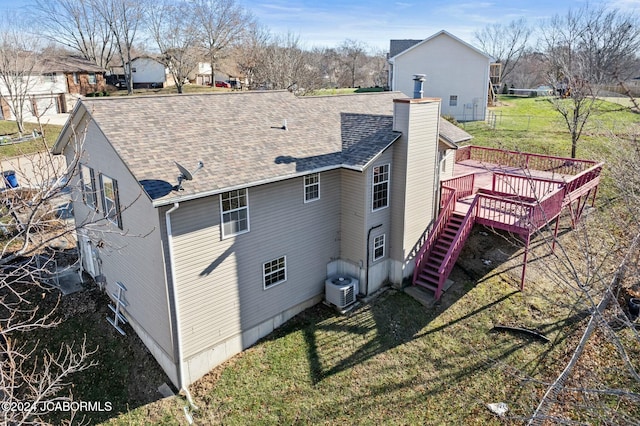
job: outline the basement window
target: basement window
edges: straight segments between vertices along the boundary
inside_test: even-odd
[[[263,263],[263,281],[264,289],[277,285],[286,281],[286,256],[283,256],[276,259]]]
[[[374,238],[373,247],[373,260],[376,261],[384,257],[385,255],[385,234],[380,235]]]

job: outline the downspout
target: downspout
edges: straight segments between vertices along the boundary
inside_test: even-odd
[[[180,207],[179,203],[175,202],[172,208],[171,208],[165,212],[166,229],[168,245],[169,256],[172,284],[172,293],[174,304],[177,355],[178,375],[178,381],[180,386],[180,390],[184,391],[188,401],[193,410],[198,408],[194,403],[184,379],[184,374],[182,362],[182,340],[181,329],[179,324],[180,320],[180,313],[178,299],[178,293],[175,279],[176,275],[174,258],[174,254],[172,238],[172,231],[170,214],[175,211]],[[185,406],[185,415],[187,410]]]
[[[364,294],[365,298],[368,294],[369,274],[369,270],[370,248],[370,240],[371,232],[376,229],[381,227],[383,224],[381,223],[370,228],[367,235],[367,239],[366,260],[365,285]]]

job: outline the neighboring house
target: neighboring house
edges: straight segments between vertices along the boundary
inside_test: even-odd
[[[44,61],[46,69],[55,73],[61,73],[64,77],[66,85],[65,107],[63,112],[71,111],[80,97],[92,93],[106,91],[105,70],[90,61],[78,56],[63,56],[61,57],[49,58]]]
[[[411,278],[415,254],[435,216],[439,200],[439,179],[453,176],[453,155],[458,142],[470,139],[469,134],[441,119],[439,99],[408,99],[398,92],[298,98],[285,91],[84,99],[73,112],[52,151],[65,155],[70,164],[78,154],[80,169],[74,184],[83,189],[83,196],[75,199],[73,208],[78,225],[98,221],[79,230],[78,240],[84,268],[113,296],[121,291],[124,315],[177,387],[188,385],[225,360],[255,343],[298,313],[322,300],[326,277],[344,273],[359,279],[359,294],[370,295],[387,283],[398,285]],[[189,171],[178,189],[176,160]],[[113,118],[113,110],[128,118],[126,127]],[[86,130],[85,141],[74,140]]]
[[[427,75],[424,87],[425,95],[442,99],[442,114],[454,117],[458,121],[485,120],[488,98],[490,92],[490,68],[492,60],[490,56],[444,30],[443,30],[424,40],[391,40],[389,59],[390,68],[389,75],[389,85],[391,90],[400,91],[409,96],[413,93],[412,75],[417,73]]]
[[[25,120],[38,116],[43,117],[60,113],[66,113],[72,109],[80,96],[88,93],[105,90],[104,71],[91,62],[76,56],[40,57],[33,67],[33,71],[29,78],[23,79],[27,93],[27,100],[23,112]],[[4,98],[0,103],[3,119],[15,119],[7,102]],[[7,93],[7,89],[0,80],[0,92]]]
[[[132,59],[130,63],[133,87],[134,89],[139,88],[166,87],[174,84],[169,71],[162,62],[154,58],[146,56],[142,56]]]
[[[216,70],[215,77],[213,80],[211,77],[212,72],[211,69],[211,64],[208,62],[204,63],[200,62],[194,70],[188,77],[189,81],[192,83],[200,85],[212,85],[214,81],[225,81],[225,82],[229,80],[229,75]]]

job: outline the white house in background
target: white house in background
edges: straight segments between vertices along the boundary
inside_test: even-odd
[[[490,56],[446,31],[443,30],[424,40],[391,40],[389,58],[389,85],[391,90],[400,91],[411,97],[413,93],[412,75],[425,73],[424,95],[442,99],[442,114],[455,117],[459,121],[467,121],[484,120],[487,109],[487,104],[490,87],[490,67],[492,60]]]
[[[104,70],[84,58],[72,55],[36,57],[32,55],[25,55],[24,63],[32,67],[32,72],[13,84],[10,92],[4,82],[0,78],[0,92],[3,96],[0,100],[0,119],[15,119],[12,109],[9,105],[9,101],[18,103],[24,93],[24,101],[22,110],[23,118],[28,120],[36,117],[43,117],[67,112],[73,108],[78,98],[92,92],[105,91]],[[9,94],[13,92],[13,97]],[[20,107],[16,105],[16,109]]]
[[[194,70],[188,77],[189,81],[195,84],[202,85],[213,85],[213,81],[225,81],[225,82],[229,80],[229,75],[220,71],[216,69],[215,78],[211,78],[212,71],[211,68],[211,64],[208,62],[200,62]]]
[[[134,89],[135,88],[165,87],[169,85],[173,85],[173,81],[167,68],[158,60],[152,57],[146,56],[141,56],[131,60],[130,65],[132,73],[132,81]]]
[[[372,294],[387,282],[399,285],[413,273],[414,257],[438,210],[440,180],[451,177],[457,143],[471,139],[466,132],[441,119],[439,98],[407,99],[399,92],[299,98],[286,91],[268,91],[170,96],[87,98],[76,107],[52,150],[73,162],[80,156],[80,174],[71,181],[84,195],[74,198],[73,212],[79,227],[90,220],[95,226],[81,229],[78,238],[83,266],[111,296],[119,294],[125,303],[121,311],[177,387],[185,387],[228,358],[251,345],[296,314],[322,300],[327,278],[340,274],[358,279],[359,286],[346,288],[355,301],[355,293]],[[126,127],[113,118],[113,110],[128,118]],[[194,173],[179,172],[175,160]],[[74,138],[86,129],[86,139],[81,143]],[[223,116],[225,120],[211,120],[212,116]]]

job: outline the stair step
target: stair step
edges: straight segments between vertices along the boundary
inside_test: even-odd
[[[423,270],[437,271],[443,263],[439,260],[435,259],[428,259],[425,263],[423,267]]]
[[[431,281],[436,283],[439,281],[440,275],[438,271],[428,270],[422,270],[418,275],[419,278],[424,280],[427,281]]]
[[[420,280],[416,280],[415,284],[422,287],[426,288],[434,292],[438,291],[437,290],[437,285],[431,284],[433,283],[425,282]]]

